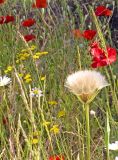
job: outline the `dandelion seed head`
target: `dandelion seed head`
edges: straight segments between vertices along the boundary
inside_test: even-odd
[[[88,100],[88,96],[89,98],[91,94],[92,95],[97,91],[101,89],[106,86],[108,86],[108,84],[105,78],[101,73],[94,71],[89,70],[85,70],[83,71],[79,71],[72,74],[68,76],[66,82],[65,86],[73,93],[78,96],[83,96],[83,99]]]

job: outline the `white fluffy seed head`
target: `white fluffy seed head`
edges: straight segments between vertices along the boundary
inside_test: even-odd
[[[104,76],[100,73],[96,71],[86,70],[82,71],[79,71],[72,74],[68,76],[66,81],[65,86],[73,93],[78,96],[85,95],[83,96],[87,95],[91,95],[95,93],[97,91],[101,89],[106,86],[108,86],[108,84]]]

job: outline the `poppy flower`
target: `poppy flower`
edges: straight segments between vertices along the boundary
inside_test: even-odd
[[[31,34],[27,35],[26,36],[25,34],[24,39],[28,42],[35,39],[37,37],[35,35]]]
[[[94,30],[85,30],[82,35],[85,39],[90,40],[92,40],[96,34],[97,32]]]
[[[35,24],[36,23],[35,19],[30,18],[25,20],[24,20],[21,25],[24,27],[29,27]]]
[[[6,1],[4,0],[0,0],[0,4],[4,3]]]
[[[101,48],[100,48],[99,44],[94,44],[91,49],[90,51],[92,56],[93,56],[92,62],[93,62],[91,66],[94,68],[105,66],[109,65],[110,64],[111,64],[116,61],[116,55],[117,57],[116,49],[109,47],[105,48],[107,49],[107,53]]]
[[[82,36],[82,34],[80,30],[78,29],[74,29],[76,30],[72,30],[72,32],[73,36],[77,38],[81,38]]]
[[[95,10],[95,15],[98,16],[111,16],[112,15],[112,11],[104,6],[98,6]]]
[[[35,1],[37,2],[33,3],[32,8],[47,8],[47,0],[37,0]]]
[[[48,159],[51,160],[64,160],[64,156],[60,155],[56,155],[58,156],[52,156]]]
[[[14,22],[15,19],[14,16],[10,16],[9,15],[5,16],[1,16],[0,19],[0,24],[9,23],[10,22]]]

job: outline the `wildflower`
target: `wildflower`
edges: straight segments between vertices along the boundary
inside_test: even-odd
[[[39,140],[37,138],[33,138],[32,143],[33,144],[38,144]]]
[[[49,101],[48,104],[51,105],[57,105],[57,102],[55,101]]]
[[[73,36],[77,38],[81,38],[82,36],[82,34],[80,30],[78,29],[74,29],[76,30],[72,30],[72,32]]]
[[[8,66],[6,70],[4,71],[7,75],[7,73],[12,71],[13,69],[13,67],[12,66]]]
[[[19,60],[23,61],[30,57],[30,53],[26,52],[22,52],[24,53],[20,53],[16,56],[18,56]]]
[[[98,16],[111,16],[112,15],[112,11],[104,6],[98,6],[95,10],[95,15]]]
[[[32,34],[27,34],[29,35],[25,35],[24,38],[27,42],[34,40],[35,40],[36,36]]]
[[[49,157],[49,160],[64,160],[64,156],[62,155],[57,155]]]
[[[33,98],[34,96],[39,97],[43,96],[42,91],[38,88],[35,87],[34,89],[33,87],[30,94]]]
[[[78,29],[74,29],[76,30],[72,30],[72,34],[75,36],[73,37],[80,38],[82,37],[88,40],[92,40],[96,34],[96,31],[94,30],[87,30],[83,31],[83,32]]]
[[[24,20],[21,25],[24,27],[29,27],[35,24],[36,23],[35,19],[30,18],[25,20]]]
[[[23,75],[22,73],[17,74],[20,76],[18,77],[21,77],[22,79]]]
[[[80,71],[76,72],[71,75],[68,76],[66,82],[65,86],[81,100],[82,102],[87,103],[93,99],[98,91],[102,89],[103,87],[108,86],[108,84],[106,80],[105,81],[105,77],[98,72],[89,70],[83,70],[85,71]]]
[[[33,51],[34,49],[35,51],[36,47],[35,45],[31,45],[31,47],[27,49]]]
[[[65,116],[65,111],[63,110],[58,112],[58,116],[59,118]]]
[[[24,78],[24,79],[26,83],[30,83],[32,80],[31,75],[30,74],[26,74]]]
[[[94,110],[90,110],[90,115],[95,116],[96,112]]]
[[[39,80],[44,81],[46,78],[46,76],[43,76],[39,78],[41,79]]]
[[[36,52],[35,55],[39,56],[46,55],[49,53],[47,52]]]
[[[50,125],[51,122],[47,121],[45,121],[44,120],[43,125],[46,126]]]
[[[96,34],[97,32],[94,30],[85,30],[82,35],[85,39],[90,40],[92,40]]]
[[[39,56],[35,54],[35,55],[32,56],[34,60],[35,59],[39,59],[41,57]]]
[[[8,76],[2,76],[4,77],[0,76],[0,86],[5,86],[11,83],[11,78],[6,77]]]
[[[59,130],[58,125],[53,125],[53,127],[49,130],[55,134],[58,134],[59,132]]]
[[[115,142],[108,145],[109,150],[118,150],[118,141],[115,141]]]
[[[32,4],[32,8],[47,8],[47,0],[36,0],[36,2]]]
[[[1,16],[0,19],[0,24],[2,24],[6,23],[6,24],[10,22],[14,22],[15,19],[14,16],[6,15],[8,16]]]
[[[118,160],[118,157],[115,157],[115,160]]]
[[[106,51],[104,51],[101,47],[100,49],[99,43],[95,42],[97,43],[94,42],[91,47],[90,52],[93,58],[92,61],[93,62],[91,66],[94,68],[105,66],[106,66],[116,61],[116,57],[117,53],[116,54],[116,49],[109,47],[105,48],[108,50]]]
[[[6,0],[0,0],[0,4],[3,4],[5,1]]]

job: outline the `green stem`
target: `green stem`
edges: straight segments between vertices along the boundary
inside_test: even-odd
[[[86,159],[89,160],[90,160],[90,131],[89,118],[89,105],[87,104],[85,104],[85,108],[86,120],[86,128],[87,134],[86,139],[86,143],[87,147],[86,145],[87,149],[87,155]]]

